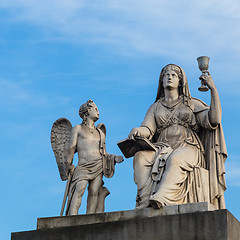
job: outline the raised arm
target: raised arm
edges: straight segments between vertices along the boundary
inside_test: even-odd
[[[209,75],[203,75],[200,77],[209,88],[211,92],[211,102],[209,112],[209,118],[212,125],[215,126],[221,123],[222,111],[221,105],[218,93],[216,87],[210,74],[208,71],[204,71]]]

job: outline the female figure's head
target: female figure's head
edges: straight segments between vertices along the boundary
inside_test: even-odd
[[[165,91],[167,89],[170,90],[178,89],[180,80],[178,74],[173,70],[170,69],[166,71],[163,77],[162,82],[162,84]]]
[[[190,97],[190,95],[187,80],[186,76],[182,68],[178,66],[173,64],[170,64],[166,66],[162,69],[159,79],[159,82],[157,96],[156,101],[163,97],[164,97],[164,93],[165,89],[169,89],[170,90],[176,88],[178,88],[178,92],[179,96],[182,96],[183,95],[187,97]]]

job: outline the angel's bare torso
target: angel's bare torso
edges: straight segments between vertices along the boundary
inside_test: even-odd
[[[70,145],[68,157],[68,161],[72,159],[76,149],[78,153],[78,165],[80,165],[91,162],[98,159],[102,158],[100,151],[100,135],[93,123],[92,127],[86,126],[85,124],[81,124],[75,126],[72,130],[70,140]],[[99,174],[97,177],[89,181],[86,178],[76,183],[76,189],[73,194],[70,205],[68,215],[74,215],[78,214],[78,210],[81,204],[81,199],[87,185],[89,183],[88,193],[89,192],[88,196],[87,213],[94,213],[96,210],[98,199],[98,193],[102,183],[102,174]]]
[[[99,149],[100,139],[100,135],[97,129],[95,128],[89,128],[89,127],[82,124],[81,124],[74,127],[74,132],[72,136],[75,140],[76,145],[78,154],[78,164],[83,163],[85,163],[101,158],[101,155]]]

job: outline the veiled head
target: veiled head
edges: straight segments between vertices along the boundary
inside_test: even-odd
[[[178,74],[174,71],[170,69],[171,70],[167,70],[165,74],[164,73],[162,81],[163,87],[165,89],[170,89],[168,90],[178,89],[180,80]]]
[[[175,72],[178,76],[179,79],[182,79],[183,78],[181,68],[179,66],[172,64],[168,64],[170,65],[166,65],[162,70],[160,76],[160,78],[164,78],[163,77],[166,73],[167,71],[171,70]]]
[[[190,97],[190,95],[187,80],[186,76],[183,70],[180,66],[173,64],[167,64],[162,70],[160,74],[159,81],[158,90],[157,94],[156,101],[160,99],[162,97],[164,97],[164,92],[163,79],[166,74],[170,71],[172,71],[176,73],[178,77],[179,81],[178,88],[179,97],[183,95],[187,97]]]

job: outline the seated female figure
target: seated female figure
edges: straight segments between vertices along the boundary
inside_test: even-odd
[[[226,158],[226,149],[223,135],[221,127],[221,107],[219,97],[214,83],[209,73],[201,76],[204,82],[209,88],[211,92],[211,103],[210,107],[201,101],[191,97],[186,76],[182,68],[176,65],[171,64],[164,67],[161,72],[159,80],[159,84],[156,101],[150,106],[140,127],[132,129],[129,135],[129,139],[138,136],[145,137],[151,140],[157,148],[157,151],[140,151],[135,154],[134,159],[134,179],[138,189],[136,203],[136,208],[142,208],[150,206],[157,208],[168,205],[194,202],[207,201],[213,204],[218,208],[225,208],[225,206],[223,194],[226,188],[224,173],[224,162]],[[210,183],[207,196],[202,190],[203,186],[201,184],[206,180]],[[209,175],[201,175],[198,169],[205,169],[209,171]],[[207,178],[209,179],[199,179],[200,178]]]

